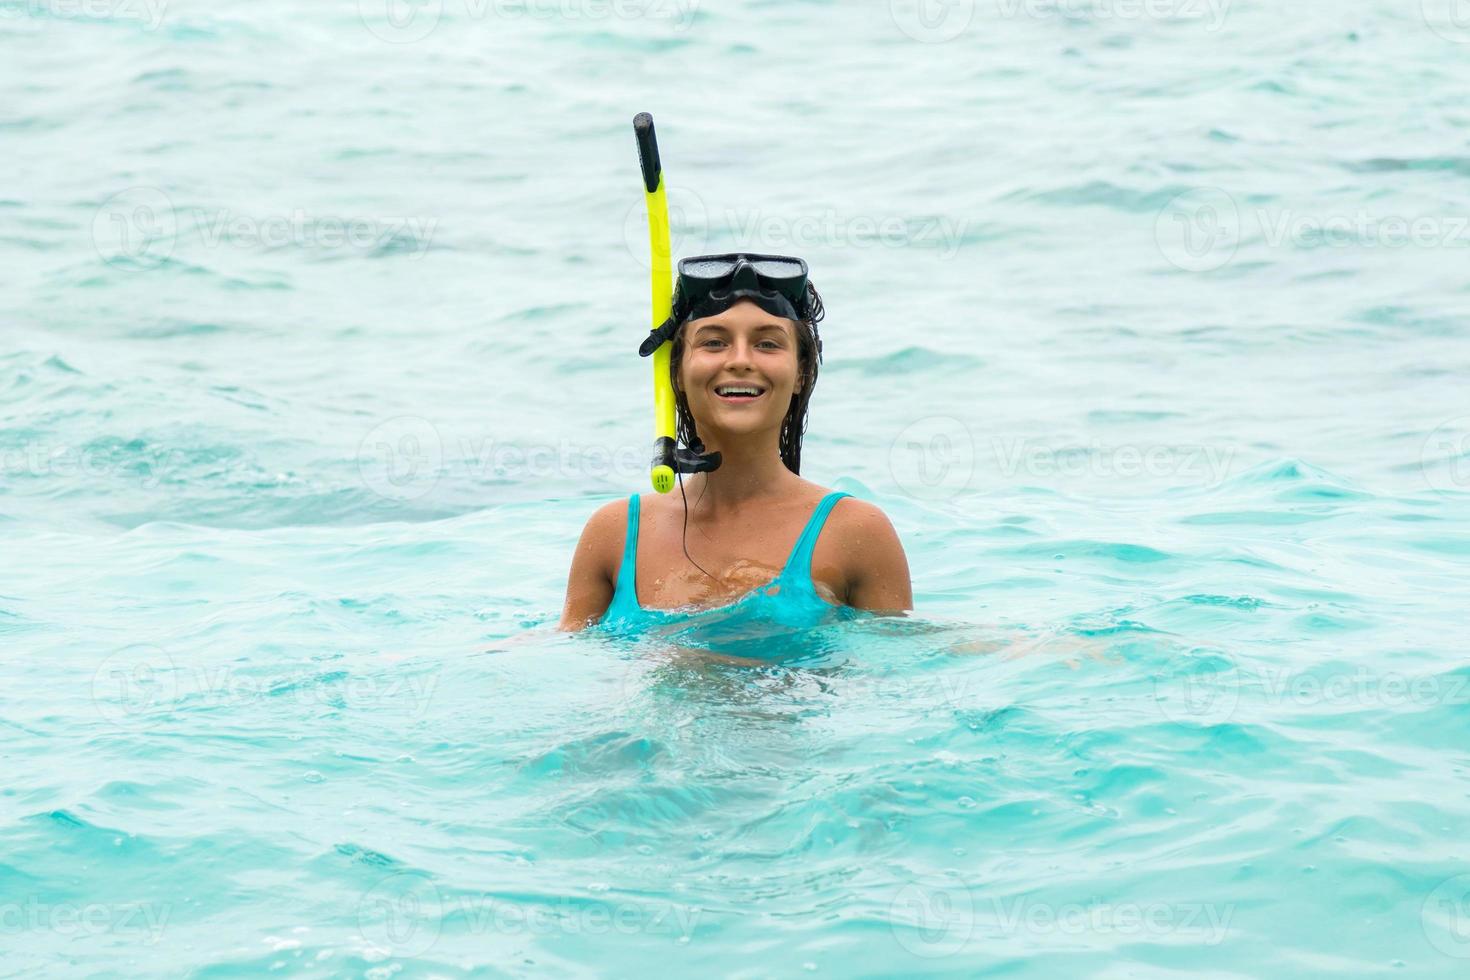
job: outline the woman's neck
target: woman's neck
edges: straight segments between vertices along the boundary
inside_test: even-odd
[[[712,442],[706,445],[706,452],[721,452],[721,466],[712,472],[699,473],[685,479],[685,488],[691,513],[714,517],[727,512],[740,512],[750,505],[761,503],[789,494],[802,480],[788,469],[777,451],[770,445],[751,445],[738,442],[724,448]]]

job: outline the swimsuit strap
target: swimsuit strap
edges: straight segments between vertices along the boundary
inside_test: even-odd
[[[626,590],[629,597],[636,605],[636,556],[638,540],[640,508],[640,498],[638,494],[632,494],[629,499],[627,514],[627,529],[625,535],[625,544],[618,578],[616,591]]]
[[[801,534],[785,567],[780,574],[784,578],[790,576],[811,583],[811,561],[816,542],[831,510],[840,499],[851,495],[845,492],[835,491],[822,498]]]

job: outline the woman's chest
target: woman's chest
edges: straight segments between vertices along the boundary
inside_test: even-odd
[[[801,541],[810,514],[776,515],[765,521],[753,520],[718,528],[691,526],[685,531],[682,508],[675,513],[645,513],[641,521],[636,562],[636,580],[639,603],[645,607],[667,609],[691,605],[706,608],[730,604],[761,588],[776,596],[785,584],[799,587],[808,581],[819,597],[832,604],[842,604],[848,591],[838,548],[833,546],[840,534],[830,526],[810,540]]]

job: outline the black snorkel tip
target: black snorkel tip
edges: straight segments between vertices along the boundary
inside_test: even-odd
[[[651,194],[657,190],[661,177],[661,166],[653,118],[649,112],[640,112],[635,116],[633,121],[642,175],[646,191]]]

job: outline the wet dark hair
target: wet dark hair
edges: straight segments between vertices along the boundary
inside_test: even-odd
[[[795,321],[800,390],[795,393],[783,421],[779,437],[780,454],[785,465],[792,472],[799,475],[802,443],[806,428],[809,402],[816,382],[822,357],[822,345],[817,326],[825,317],[823,302],[814,285],[809,281],[807,285],[808,317]],[[686,320],[674,336],[670,360],[671,378],[675,391],[677,425],[676,438],[678,443],[691,448],[701,445],[685,393],[677,386],[684,348]]]

